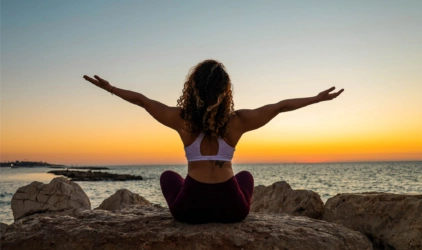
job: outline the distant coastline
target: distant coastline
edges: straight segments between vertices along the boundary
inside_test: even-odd
[[[70,169],[91,170],[105,170],[110,169],[106,167],[90,166],[70,166],[58,164],[53,164],[45,162],[22,161],[16,161],[14,162],[0,162],[0,167],[21,168],[44,167],[46,167],[56,169]]]
[[[23,161],[16,161],[14,162],[0,162],[0,167],[10,167],[14,168],[15,167],[46,167],[44,166],[51,167],[65,167],[65,165],[55,164],[53,164],[45,162]]]

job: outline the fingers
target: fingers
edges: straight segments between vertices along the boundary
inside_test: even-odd
[[[100,82],[106,82],[105,80],[101,78],[97,75],[93,75],[95,76],[93,77],[97,79],[94,79],[88,76],[84,75],[83,77],[84,79],[89,81],[95,84],[98,84]]]
[[[335,89],[335,87],[332,87],[319,93],[320,96],[325,96],[331,94],[329,93]]]
[[[345,89],[342,89],[336,93],[336,97],[340,95],[344,90]]]
[[[104,81],[105,80],[101,78],[97,75],[94,75],[95,78],[100,81]]]
[[[83,78],[88,81],[94,84],[97,84],[98,82],[98,81],[88,76],[84,75]]]
[[[334,85],[333,87],[330,88],[324,91],[324,92],[328,94],[329,93],[335,89]]]
[[[335,93],[329,94],[333,97],[330,99],[333,99],[339,96],[344,90],[345,89],[341,89],[341,90]]]

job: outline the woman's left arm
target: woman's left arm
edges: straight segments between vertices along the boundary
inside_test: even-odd
[[[113,86],[107,81],[103,79],[96,75],[93,77],[97,79],[94,79],[85,75],[84,74],[84,79],[105,90],[129,102],[142,107],[154,118],[159,122],[166,126],[178,131],[182,129],[184,125],[184,123],[180,116],[180,108],[176,107],[170,107],[162,103],[148,98],[142,94],[128,90],[121,89]]]

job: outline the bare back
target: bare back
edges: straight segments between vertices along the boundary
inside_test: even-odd
[[[196,161],[188,162],[188,175],[198,181],[205,183],[217,183],[224,182],[233,177],[234,174],[231,161],[203,160],[205,161]],[[200,146],[200,151],[201,155],[217,155],[219,147],[217,138],[213,138],[209,134],[202,139]],[[226,136],[222,139],[231,147],[235,148],[241,136],[241,135],[236,129],[235,114],[233,114],[228,125]],[[179,134],[185,148],[190,145],[196,140],[200,133],[193,135],[185,130],[180,130]]]

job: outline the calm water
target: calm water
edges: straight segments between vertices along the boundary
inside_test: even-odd
[[[256,165],[233,165],[235,173],[245,169],[253,174],[255,181],[255,185],[270,185],[275,182],[284,180],[290,184],[293,189],[308,189],[319,193],[324,203],[328,198],[340,193],[363,192],[377,191],[402,194],[407,193],[422,193],[422,162],[373,162],[369,163],[341,163],[319,164],[286,164]],[[169,165],[160,166],[154,165],[152,166],[109,166],[108,173],[142,175],[145,179],[141,181],[113,182],[77,182],[87,194],[91,201],[92,208],[98,207],[102,201],[119,189],[125,188],[144,197],[153,203],[167,206],[162,196],[159,181],[160,174],[166,170],[173,170],[185,177],[188,168],[184,165],[175,166]],[[0,222],[9,224],[13,222],[13,217],[10,204],[13,195],[19,187],[27,185],[33,181],[47,183],[56,176],[46,173],[53,169],[40,167],[41,168],[0,168]]]

